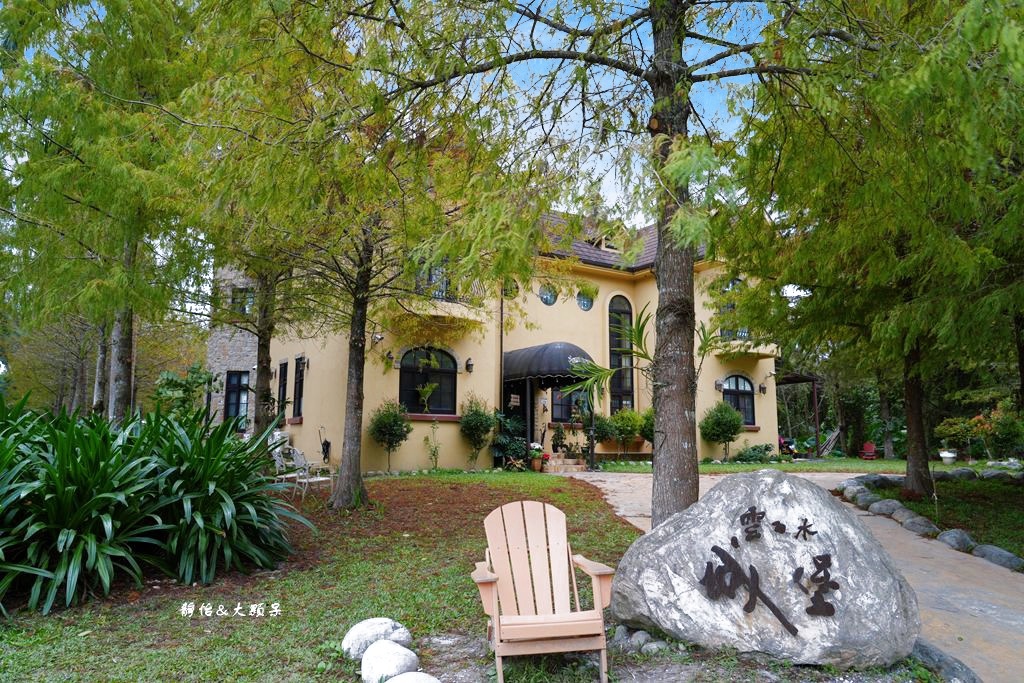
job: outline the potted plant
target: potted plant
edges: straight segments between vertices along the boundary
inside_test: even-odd
[[[538,472],[542,470],[543,462],[542,444],[534,442],[530,444],[529,456],[531,460],[531,466],[533,470]]]
[[[944,464],[949,465],[955,463],[957,456],[957,451],[954,449],[948,448],[944,446],[939,452],[939,456]]]

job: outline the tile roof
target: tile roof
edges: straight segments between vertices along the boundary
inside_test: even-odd
[[[636,259],[630,262],[624,261],[624,255],[618,252],[604,249],[585,239],[574,239],[571,244],[571,250],[557,245],[549,255],[566,257],[570,252],[584,264],[621,270],[634,273],[653,267],[657,255],[658,243],[657,225],[651,224],[640,229],[637,234],[642,246]],[[565,225],[568,221],[565,216],[557,214],[549,214],[543,219],[546,225]],[[699,245],[696,254],[698,260],[705,258],[705,245]],[[584,236],[588,232],[588,228],[584,227]],[[550,235],[557,239],[555,234]]]

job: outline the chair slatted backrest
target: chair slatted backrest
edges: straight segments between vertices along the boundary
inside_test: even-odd
[[[566,518],[563,512],[551,505],[535,501],[519,501],[501,506],[487,516],[484,523],[492,569],[499,578],[497,584],[500,611],[505,615],[540,615],[563,614],[572,611],[570,596],[574,596],[577,610],[579,602],[570,560],[571,551],[567,538]]]
[[[876,450],[876,446],[873,442],[869,441],[863,444],[863,453],[870,455],[875,454]]]

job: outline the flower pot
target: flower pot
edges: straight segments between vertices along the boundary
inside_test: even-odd
[[[955,463],[957,456],[957,452],[954,450],[950,450],[946,449],[940,451],[939,455],[943,463],[949,465]]]
[[[535,458],[531,460],[531,464],[533,471],[542,472],[543,460],[539,458]]]

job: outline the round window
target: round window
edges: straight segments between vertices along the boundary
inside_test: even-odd
[[[584,311],[590,311],[593,306],[593,298],[581,292],[577,294],[576,299],[578,306]]]
[[[538,291],[538,296],[543,303],[550,306],[554,304],[557,300],[557,292],[551,285],[542,285]]]

